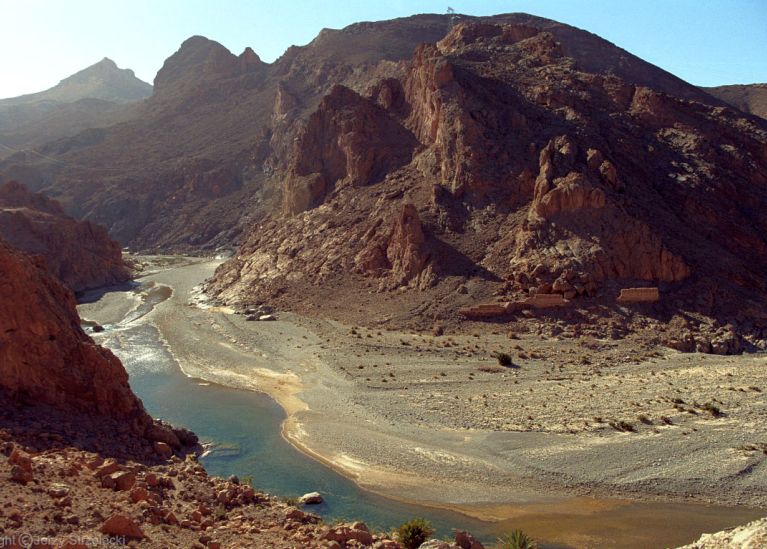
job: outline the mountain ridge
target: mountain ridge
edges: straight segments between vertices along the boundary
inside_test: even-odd
[[[703,88],[708,93],[745,112],[767,119],[767,83],[755,83],[753,84],[737,84]]]
[[[64,103],[72,102],[87,98],[104,100],[119,103],[141,100],[150,96],[152,92],[152,86],[136,77],[134,72],[130,69],[119,69],[114,61],[106,57],[100,61],[81,70],[63,79],[56,85],[44,91],[21,95],[17,97],[0,99],[0,109],[15,106],[45,101]]]
[[[113,60],[105,59],[64,79],[56,86],[41,92],[0,100],[0,160],[19,151],[33,150],[54,139],[73,137],[83,131],[110,126],[131,118],[136,105],[152,94],[152,86],[136,78],[132,70],[118,68]]]
[[[3,161],[2,169],[8,176],[23,180],[34,190],[45,190],[60,199],[69,213],[107,225],[115,238],[135,248],[186,249],[232,245],[249,225],[263,218],[277,204],[280,184],[275,179],[286,169],[292,135],[335,84],[343,84],[361,94],[375,80],[398,75],[419,43],[440,41],[448,31],[452,20],[446,15],[420,15],[388,21],[355,24],[340,30],[325,30],[306,46],[293,46],[272,64],[261,63],[256,54],[236,56],[218,43],[201,37],[190,38],[171,56],[158,74],[156,95],[137,107],[128,120],[97,134],[49,142],[40,152],[57,162],[20,154]],[[652,84],[673,94],[717,105],[724,105],[698,89],[585,31],[525,14],[509,14],[482,18],[464,17],[467,21],[532,23],[551,32],[584,63],[601,72],[635,75],[637,83]],[[120,212],[131,210],[135,213],[129,219]],[[185,72],[185,62],[196,59]],[[178,86],[163,85],[177,80]]]

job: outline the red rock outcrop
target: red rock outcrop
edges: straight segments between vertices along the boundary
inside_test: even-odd
[[[550,27],[469,22],[456,26],[435,45],[419,45],[408,64],[380,63],[376,71],[356,74],[352,91],[335,88],[301,127],[299,120],[281,125],[281,143],[295,130],[299,145],[293,148],[285,197],[294,216],[274,216],[253,229],[235,258],[220,268],[208,289],[231,304],[272,298],[285,307],[300,307],[299,296],[311,293],[315,302],[330,303],[314,288],[360,296],[403,286],[423,292],[400,301],[407,310],[437,317],[494,296],[513,303],[528,299],[564,303],[578,299],[614,300],[616,288],[653,284],[676,296],[659,307],[681,306],[723,319],[742,314],[736,303],[747,296],[751,303],[767,303],[767,285],[760,273],[767,269],[767,128],[733,110],[688,100],[688,93],[614,70],[610,75]],[[359,141],[341,138],[367,123],[374,129],[377,158],[398,158],[397,162],[372,162]],[[409,230],[400,249],[395,221],[410,203],[418,214],[417,230]],[[298,114],[300,93],[293,80],[278,103],[286,121]],[[391,145],[405,135],[413,135],[419,143],[402,151]],[[472,286],[471,297],[453,299],[456,288]],[[290,187],[309,189],[298,200]]]
[[[0,386],[13,396],[20,399],[49,404],[56,407],[107,416],[122,420],[142,435],[151,421],[129,386],[127,373],[117,358],[109,351],[95,344],[80,327],[73,294],[54,278],[40,262],[12,248],[0,239]]]
[[[347,183],[353,185],[366,185],[378,181],[387,173],[410,162],[417,143],[414,137],[376,104],[341,85],[334,87],[311,116],[296,140],[285,188],[285,210],[289,213],[297,213],[318,205],[335,186]]]
[[[124,282],[130,278],[130,270],[123,260],[120,246],[110,238],[104,228],[87,221],[77,221],[65,214],[57,202],[37,193],[31,193],[22,185],[16,182],[10,182],[0,186],[0,236],[11,246],[29,253],[43,256],[53,274],[73,290],[77,291]]]
[[[355,262],[361,272],[372,275],[388,277],[393,287],[398,287],[404,284],[412,283],[419,287],[427,287],[433,280],[433,272],[427,268],[430,258],[425,234],[416,208],[411,204],[405,204],[389,232],[382,235],[377,235],[378,226],[374,226],[362,239],[368,241],[364,249],[357,254]]]

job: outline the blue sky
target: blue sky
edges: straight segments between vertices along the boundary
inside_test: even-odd
[[[63,78],[107,56],[124,68],[131,68],[143,79],[151,82],[164,61],[189,36],[199,34],[218,41],[237,54],[249,45],[266,61],[272,61],[291,45],[308,43],[323,27],[340,28],[356,21],[386,19],[420,13],[444,13],[449,5],[460,13],[483,15],[511,12],[525,12],[561,21],[593,32],[696,85],[767,82],[767,0],[448,0],[440,1],[370,0],[323,2],[304,0],[83,0],[0,0],[0,16],[4,22],[0,38],[0,98],[47,89]]]

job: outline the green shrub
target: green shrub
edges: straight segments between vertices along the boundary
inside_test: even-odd
[[[537,545],[534,540],[520,529],[516,529],[511,532],[500,537],[497,542],[496,549],[537,549]]]
[[[407,549],[417,549],[435,532],[431,525],[426,519],[420,518],[415,518],[399,526],[397,530],[397,536],[400,543]]]

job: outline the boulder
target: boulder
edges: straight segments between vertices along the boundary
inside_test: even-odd
[[[355,541],[367,546],[373,543],[373,537],[364,523],[352,523],[350,524],[342,524],[336,527],[328,529],[330,530],[322,535],[321,539],[328,541],[334,541],[339,543],[344,546],[351,541]]]
[[[59,499],[65,497],[69,494],[71,489],[68,485],[60,483],[52,483],[47,490],[48,495],[49,495],[53,498]]]
[[[419,549],[455,549],[454,545],[444,541],[435,539],[429,539],[419,546]]]
[[[124,536],[131,539],[144,539],[145,535],[134,520],[120,513],[116,513],[106,520],[98,530],[102,533],[111,536]]]
[[[459,309],[459,314],[469,319],[477,319],[494,318],[506,315],[509,311],[508,303],[489,303],[487,304],[479,304],[464,308]]]
[[[473,535],[468,532],[464,531],[456,531],[455,538],[455,544],[462,549],[484,549],[484,545],[477,540]]]
[[[131,490],[129,495],[132,502],[134,503],[138,503],[142,501],[146,501],[149,497],[149,493],[147,489],[142,487],[136,487]]]
[[[111,483],[117,491],[129,491],[134,486],[136,479],[135,473],[128,471],[119,471],[108,475],[112,482]]]
[[[299,503],[304,505],[315,504],[319,504],[323,502],[323,498],[319,492],[312,492],[305,494],[298,499]]]
[[[145,436],[149,440],[164,443],[172,448],[181,448],[181,441],[172,427],[155,421],[147,430]]]
[[[10,477],[12,481],[25,485],[33,480],[34,478],[32,466],[32,459],[27,453],[22,451],[18,447],[14,447],[9,457],[8,461],[11,466],[11,472]]]
[[[157,455],[161,458],[165,460],[170,459],[173,455],[173,451],[171,447],[167,444],[163,442],[154,442],[154,450]]]
[[[33,472],[26,470],[18,465],[12,465],[10,473],[10,479],[13,481],[23,485],[33,481],[34,479]]]

